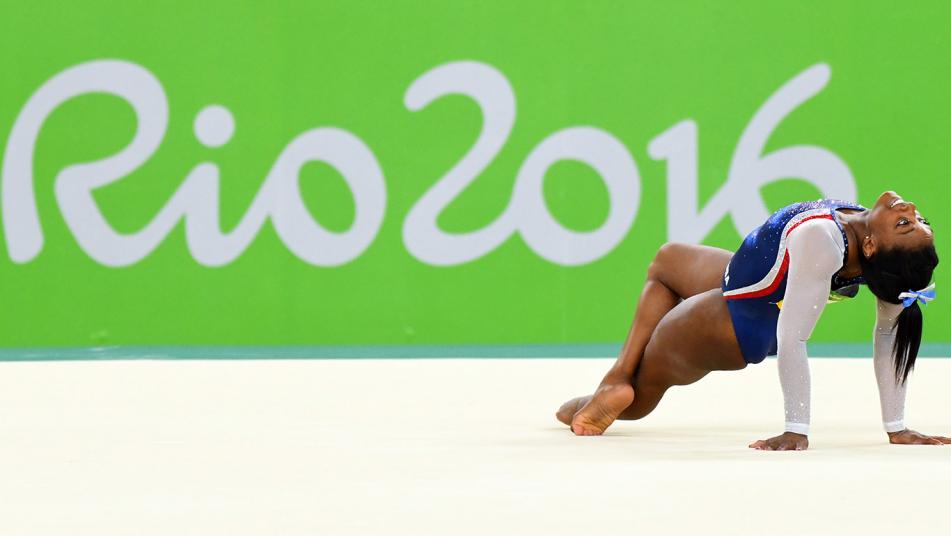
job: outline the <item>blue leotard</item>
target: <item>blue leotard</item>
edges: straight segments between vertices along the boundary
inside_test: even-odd
[[[820,200],[789,205],[779,210],[746,237],[729,264],[724,276],[721,287],[728,306],[739,345],[747,363],[760,363],[767,356],[777,354],[777,323],[785,294],[789,263],[788,238],[802,224],[813,219],[824,219],[833,221],[841,233],[845,248],[843,264],[848,257],[848,238],[837,216],[837,209],[867,210],[860,205],[838,200]],[[861,277],[843,280],[834,275],[831,282],[832,300],[855,296],[859,284],[865,282]]]

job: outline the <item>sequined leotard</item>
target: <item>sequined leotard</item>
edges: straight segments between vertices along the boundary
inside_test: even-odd
[[[778,355],[780,375],[785,401],[787,431],[808,434],[810,414],[810,379],[806,348],[806,343],[827,302],[855,296],[863,279],[842,279],[837,275],[847,261],[849,250],[848,236],[839,220],[839,210],[865,211],[861,205],[835,200],[820,200],[790,205],[778,211],[746,237],[727,268],[721,287],[729,309],[736,336],[745,360],[749,363],[759,363],[768,355]],[[883,421],[887,432],[904,429],[903,419],[905,390],[895,379],[891,349],[894,338],[893,327],[902,306],[879,300],[874,343],[874,363],[879,385]]]

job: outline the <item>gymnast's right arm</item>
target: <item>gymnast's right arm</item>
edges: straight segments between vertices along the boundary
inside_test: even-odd
[[[873,356],[875,372],[879,388],[883,424],[889,438],[889,442],[895,444],[930,444],[934,445],[951,443],[951,439],[940,436],[929,436],[907,428],[904,423],[904,414],[906,391],[906,383],[902,383],[898,378],[893,355],[893,349],[896,333],[896,321],[903,308],[902,304],[894,304],[878,299],[877,310],[877,318],[873,342]]]
[[[893,348],[896,332],[896,321],[903,308],[901,304],[893,304],[877,298],[877,311],[873,342],[873,355],[874,367],[879,390],[882,418],[885,431],[890,434],[905,430],[904,419],[905,395],[905,385],[899,381],[893,358]]]

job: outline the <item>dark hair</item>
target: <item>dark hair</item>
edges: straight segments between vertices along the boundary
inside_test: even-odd
[[[869,288],[878,298],[891,303],[901,303],[898,297],[900,293],[924,288],[929,285],[934,270],[938,263],[938,257],[933,244],[916,250],[894,248],[890,250],[879,251],[870,259],[860,253],[861,273]],[[902,310],[893,329],[897,331],[893,348],[896,377],[903,385],[914,366],[920,345],[922,333],[922,313],[917,301]]]

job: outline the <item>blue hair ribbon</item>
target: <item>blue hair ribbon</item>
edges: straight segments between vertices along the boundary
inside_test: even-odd
[[[902,292],[898,297],[902,302],[904,309],[915,303],[916,300],[925,305],[929,302],[935,299],[936,295],[934,282],[924,289],[918,291],[910,290],[907,292]]]

